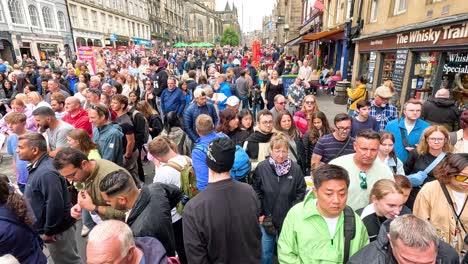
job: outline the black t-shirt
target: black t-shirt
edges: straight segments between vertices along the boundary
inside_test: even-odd
[[[115,122],[115,123],[119,124],[121,128],[124,135],[122,140],[123,146],[123,152],[125,155],[126,150],[127,142],[126,136],[129,135],[133,134],[134,136],[134,127],[130,117],[128,114],[123,114],[122,116],[116,117]]]

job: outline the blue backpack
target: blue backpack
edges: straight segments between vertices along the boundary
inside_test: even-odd
[[[237,145],[236,146],[235,157],[233,166],[230,172],[231,177],[236,180],[245,180],[249,175],[251,171],[251,165],[249,156],[243,148]],[[201,151],[206,154],[208,149],[205,146],[197,144],[194,148]]]

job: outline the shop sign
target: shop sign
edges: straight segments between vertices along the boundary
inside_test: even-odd
[[[444,64],[443,69],[444,74],[457,73],[461,73],[468,74],[468,53],[448,53],[448,60],[446,64]]]
[[[392,78],[394,85],[397,90],[401,90],[403,85],[403,81],[405,72],[406,64],[408,55],[408,51],[407,49],[405,50],[397,50],[396,55],[395,64],[393,73]]]
[[[441,28],[435,29],[429,28],[431,29],[418,30],[406,33],[397,34],[397,44],[421,43],[422,42],[430,42],[433,44],[437,44],[441,40],[447,40],[468,38],[468,23],[465,23],[461,25],[451,26],[445,26]]]
[[[372,90],[372,86],[373,82],[374,73],[376,65],[377,54],[378,53],[373,51],[373,52],[370,53],[369,60],[369,64],[367,77],[368,81],[366,85],[366,87],[368,91]]]
[[[421,47],[426,46],[431,47],[434,45],[451,45],[456,44],[460,45],[468,42],[468,21],[466,23],[426,29],[411,31],[389,36],[381,37],[377,39],[372,39],[359,41],[360,50],[363,51],[369,50],[390,49],[398,48]]]

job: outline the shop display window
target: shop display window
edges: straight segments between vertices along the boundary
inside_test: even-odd
[[[358,76],[365,74],[366,74],[366,76],[369,70],[370,56],[370,54],[368,53],[363,53],[361,54],[360,55],[359,73]]]
[[[380,83],[382,83],[387,80],[391,80],[393,76],[393,74],[395,67],[396,53],[384,53],[383,55],[382,53],[383,60],[382,67],[382,71]]]
[[[421,52],[416,54],[415,58],[415,62],[413,70],[413,77],[411,80],[411,97],[425,101],[432,93],[437,81],[437,74],[438,64],[439,52]]]
[[[441,69],[442,73],[442,77],[440,87],[447,88],[451,90],[452,97],[457,101],[462,108],[467,108],[464,106],[468,106],[468,51],[454,51],[452,52],[447,52],[443,54],[442,61]]]

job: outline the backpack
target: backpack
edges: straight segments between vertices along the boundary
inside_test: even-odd
[[[143,140],[144,144],[149,140],[149,126],[148,121],[143,115],[143,119],[145,123],[145,127],[143,132],[144,132]],[[136,128],[136,124],[135,119],[136,115],[141,113],[135,109],[134,109],[131,115],[131,119],[134,127],[135,128]],[[136,129],[135,130],[136,133],[136,130]],[[140,132],[139,130],[138,132]]]
[[[232,169],[230,171],[231,178],[235,180],[245,180],[249,175],[251,171],[251,167],[250,158],[244,149],[238,145],[236,145],[236,148],[234,162]],[[204,146],[198,144],[194,147],[206,154],[208,149]]]
[[[350,255],[350,246],[351,240],[355,239],[356,229],[356,224],[354,212],[351,207],[347,206],[346,206],[344,210],[344,235],[345,239],[344,246],[344,252],[343,263],[347,263],[349,259]]]
[[[182,214],[184,207],[188,201],[199,193],[196,185],[197,181],[192,162],[189,157],[185,156],[188,164],[183,167],[176,163],[171,161],[164,165],[168,166],[180,172],[180,184],[181,184],[180,188],[183,192],[183,196],[181,200],[177,206],[177,213]]]

